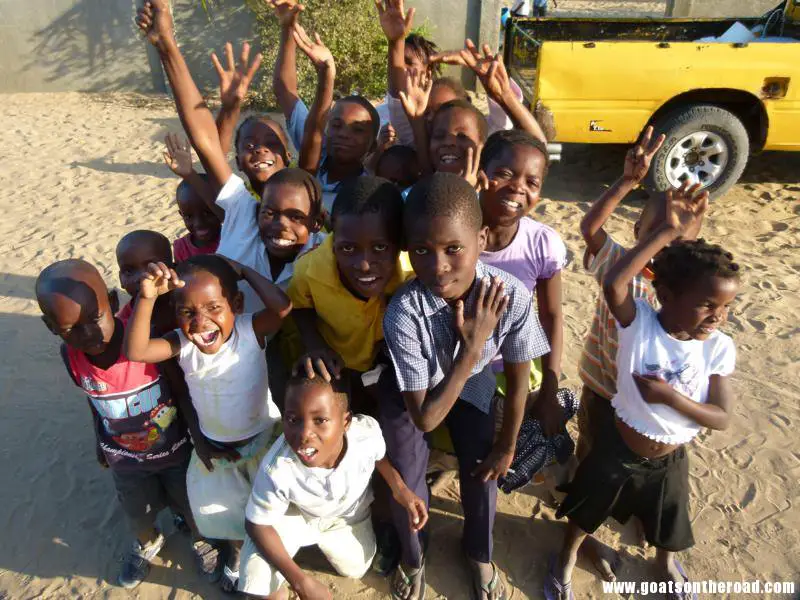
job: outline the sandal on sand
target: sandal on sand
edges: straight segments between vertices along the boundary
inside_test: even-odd
[[[698,595],[692,591],[686,590],[682,590],[682,593],[679,594],[675,592],[669,595],[670,598],[676,600],[698,600]],[[674,559],[674,564],[684,581],[684,583],[688,583],[689,579],[681,563],[676,559]]]
[[[473,568],[472,595],[474,600],[482,600],[484,594],[491,599],[493,594],[500,594],[494,597],[497,600],[508,600],[509,598],[505,584],[501,581],[499,572],[494,561],[490,563],[493,570],[492,578],[488,583],[484,584],[480,581],[480,575],[477,570],[472,566],[473,561],[469,559],[470,563],[470,567]]]
[[[571,588],[571,581],[567,582],[563,582],[558,579],[555,574],[556,555],[552,555],[550,559],[548,571],[545,578],[544,585],[544,596],[546,600],[574,600],[574,594]]]
[[[220,582],[220,586],[223,592],[230,594],[234,594],[238,592],[239,571],[234,571],[226,564],[223,569],[223,574]]]
[[[425,565],[424,562],[418,569],[408,569],[406,573],[403,568],[402,563],[398,563],[390,585],[391,587],[391,596],[392,600],[424,600],[426,592]],[[416,596],[412,595],[405,596],[397,590],[400,583],[412,590],[416,587],[418,591]]]
[[[210,583],[215,583],[219,581],[222,575],[223,565],[220,549],[207,540],[200,539],[193,542],[192,547],[197,567],[202,576]]]

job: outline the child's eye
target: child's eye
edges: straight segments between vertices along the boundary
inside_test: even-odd
[[[458,245],[454,245],[452,246],[448,246],[447,249],[447,253],[450,254],[456,254],[460,253],[463,249],[463,246]]]
[[[428,252],[428,250],[424,248],[418,248],[413,250],[416,255],[422,256],[427,254]]]
[[[355,245],[345,244],[340,246],[340,250],[345,253],[349,254],[355,251]]]
[[[388,249],[388,245],[386,244],[378,244],[373,246],[374,251],[379,252],[384,252]]]
[[[318,425],[322,425],[328,422],[330,420],[329,419],[322,417],[317,417],[314,419],[314,423]]]
[[[268,219],[272,219],[276,212],[271,209],[265,208],[262,212],[262,216]]]
[[[532,188],[534,189],[538,189],[539,187],[539,181],[536,179],[528,179],[527,181],[527,185]]]
[[[295,223],[302,223],[306,220],[304,215],[292,215],[290,218],[291,221]]]
[[[255,145],[251,143],[247,143],[245,146],[245,149],[249,151],[251,151],[255,149]]]

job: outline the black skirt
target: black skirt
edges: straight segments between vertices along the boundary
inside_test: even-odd
[[[670,551],[682,551],[694,545],[688,509],[688,456],[683,445],[669,455],[655,459],[647,459],[637,455],[627,447],[614,425],[595,441],[587,456],[580,464],[573,480],[561,488],[567,495],[557,512],[558,517],[564,516],[587,533],[593,533],[609,516],[623,524],[633,515],[639,517],[643,524],[646,540],[655,547]]]

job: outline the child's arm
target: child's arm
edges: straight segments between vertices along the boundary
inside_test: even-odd
[[[625,254],[609,271],[603,283],[603,290],[609,309],[621,326],[626,327],[632,323],[636,315],[636,305],[630,289],[630,282],[650,261],[660,250],[682,236],[684,232],[694,227],[705,211],[708,203],[708,192],[700,192],[700,183],[690,187],[685,183],[679,190],[667,190],[667,213],[665,223],[654,231],[649,237],[642,240],[630,251]]]
[[[259,525],[246,519],[245,526],[246,532],[261,555],[276,569],[285,577],[288,584],[299,596],[301,600],[334,600],[330,590],[322,583],[305,572],[293,559],[288,553],[279,535],[273,526]]]
[[[232,44],[228,41],[225,46],[227,69],[223,68],[216,54],[212,53],[211,58],[220,81],[220,92],[221,108],[216,120],[216,124],[219,137],[220,147],[225,155],[230,151],[234,134],[241,110],[242,103],[246,97],[250,84],[262,61],[262,54],[258,53],[249,65],[250,44],[244,41],[241,49],[239,68],[235,65]]]
[[[400,474],[393,466],[387,457],[385,457],[376,462],[376,469],[388,485],[396,502],[402,506],[407,512],[409,517],[409,525],[412,531],[417,532],[421,531],[424,527],[428,520],[428,514],[424,501],[411,491],[406,485]]]
[[[265,277],[253,269],[226,257],[225,257],[240,277],[250,285],[265,305],[265,309],[254,313],[252,323],[254,331],[260,343],[268,336],[276,332],[280,329],[283,319],[292,311],[292,304],[288,296],[280,288]]]
[[[644,400],[650,404],[664,404],[696,422],[700,426],[715,430],[725,430],[729,426],[730,418],[730,412],[734,396],[727,376],[715,375],[710,375],[707,403],[701,403],[681,394],[666,382],[658,377],[633,373],[633,378]]]
[[[304,369],[309,378],[313,378],[318,372],[327,381],[338,380],[345,365],[344,361],[339,354],[328,345],[317,329],[317,314],[313,309],[305,308],[293,311],[293,319],[299,331],[306,353],[299,358],[293,369],[293,375]]]
[[[365,165],[366,169],[372,174],[376,173],[377,167],[381,156],[386,150],[397,143],[397,136],[396,131],[390,122],[382,126],[378,134],[376,150],[370,155]]]
[[[299,99],[297,84],[296,51],[297,46],[292,31],[300,12],[304,11],[304,6],[293,0],[269,0],[278,19],[281,30],[280,37],[280,44],[273,74],[273,88],[278,104],[281,108],[288,122]]]
[[[452,367],[441,382],[434,389],[403,392],[403,397],[412,419],[417,427],[425,432],[430,432],[443,422],[462,392],[466,382],[471,376],[471,371],[480,360],[485,342],[495,329],[500,318],[508,304],[508,298],[504,292],[504,285],[502,281],[493,278],[490,285],[485,280],[481,281],[474,316],[465,319],[463,300],[456,305],[455,326],[462,342]]]
[[[177,134],[169,133],[165,138],[166,150],[163,154],[165,162],[172,171],[186,181],[204,202],[209,209],[220,221],[224,221],[225,211],[216,204],[213,191],[206,181],[193,169],[192,162],[191,148],[187,142],[181,139]]]
[[[411,31],[415,9],[411,7],[406,14],[403,0],[374,0],[378,10],[380,23],[388,42],[388,90],[391,96],[398,97],[399,91],[403,89],[405,72],[405,39]]]
[[[160,338],[150,338],[150,331],[153,309],[158,296],[165,294],[184,285],[174,270],[159,262],[150,264],[147,272],[141,279],[140,288],[131,319],[125,332],[124,341],[124,354],[131,361],[149,363],[160,363],[176,356],[180,351],[180,341],[175,333],[171,332]]]
[[[215,188],[220,189],[233,173],[221,148],[215,121],[193,80],[175,39],[172,20],[166,0],[147,0],[144,5],[138,12],[137,23],[150,43],[156,47],[174,95],[179,118]]]
[[[313,174],[317,174],[322,154],[322,146],[326,121],[333,102],[333,94],[336,70],[334,60],[330,51],[323,43],[318,34],[314,34],[315,40],[311,40],[300,24],[295,24],[292,31],[296,45],[309,57],[317,72],[317,87],[315,97],[306,120],[299,158],[299,167]]]
[[[544,431],[547,436],[555,435],[559,430],[563,422],[563,414],[557,399],[558,384],[561,371],[561,363],[563,343],[563,319],[561,285],[561,272],[557,271],[551,278],[537,280],[536,295],[539,320],[549,342],[551,352],[541,357],[541,363],[543,374],[543,378],[534,410],[537,419],[541,421]]]
[[[399,92],[400,100],[413,131],[414,141],[420,166],[424,173],[432,173],[432,164],[430,159],[428,134],[424,117],[433,83],[433,77],[428,73],[412,69],[405,73],[403,88]]]
[[[625,160],[623,175],[594,202],[581,221],[580,225],[581,233],[587,245],[587,252],[595,257],[603,247],[607,239],[607,235],[603,227],[620,202],[643,180],[647,173],[654,154],[659,150],[665,139],[662,133],[656,140],[652,140],[653,126],[648,126],[638,143],[627,152]]]

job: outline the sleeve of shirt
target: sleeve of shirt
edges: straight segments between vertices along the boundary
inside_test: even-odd
[[[646,299],[635,299],[636,314],[633,321],[626,327],[622,326],[615,318],[614,320],[618,333],[619,341],[623,340],[623,336],[630,336],[640,329],[645,326],[646,321],[657,318],[657,313],[653,307],[649,304]]]
[[[509,317],[511,321],[510,328],[500,348],[500,352],[504,361],[512,363],[521,363],[529,361],[544,355],[550,352],[550,345],[534,309],[530,293],[519,285],[514,290],[507,309],[511,313]]]
[[[287,512],[290,502],[285,493],[280,490],[272,476],[269,469],[261,467],[256,477],[245,511],[246,519],[254,524],[266,526],[272,526]]]
[[[623,256],[625,249],[619,244],[608,234],[605,243],[597,255],[591,255],[587,249],[584,258],[584,266],[594,277],[598,284],[602,286],[604,280],[608,272],[619,259]]]
[[[188,259],[189,257],[188,247],[187,246],[185,237],[177,238],[173,243],[173,258],[176,263],[182,262]]]
[[[387,310],[384,319],[384,336],[395,370],[398,386],[401,392],[427,390],[431,380],[427,361],[423,356],[421,344],[419,338],[418,324],[393,301]]]
[[[229,178],[218,194],[215,203],[225,211],[225,218],[223,222],[223,226],[236,217],[250,210],[248,214],[251,221],[253,220],[252,206],[256,201],[247,188],[242,178],[235,174],[231,174]]]
[[[549,279],[562,270],[566,263],[566,248],[560,236],[552,229],[546,228],[538,238],[537,246],[534,250],[537,261],[541,266],[538,279]]]
[[[305,256],[294,263],[294,271],[287,288],[287,294],[291,300],[293,309],[314,309],[315,307],[308,276],[308,264],[310,256]]]
[[[415,147],[413,130],[405,112],[399,99],[393,97],[387,91],[386,98],[386,104],[388,108],[389,117],[389,121],[395,129],[398,142],[401,145]]]
[[[286,127],[291,140],[297,152],[299,152],[302,142],[306,121],[309,113],[309,110],[304,101],[298,98],[290,117],[286,123]]]
[[[380,426],[375,418],[365,415],[361,415],[360,419],[363,419],[364,433],[365,451],[369,452],[370,458],[372,462],[380,461],[386,454],[386,446]]]
[[[711,358],[709,372],[710,375],[730,376],[734,371],[736,359],[736,350],[732,339],[726,335],[721,335],[717,343],[714,348]]]

